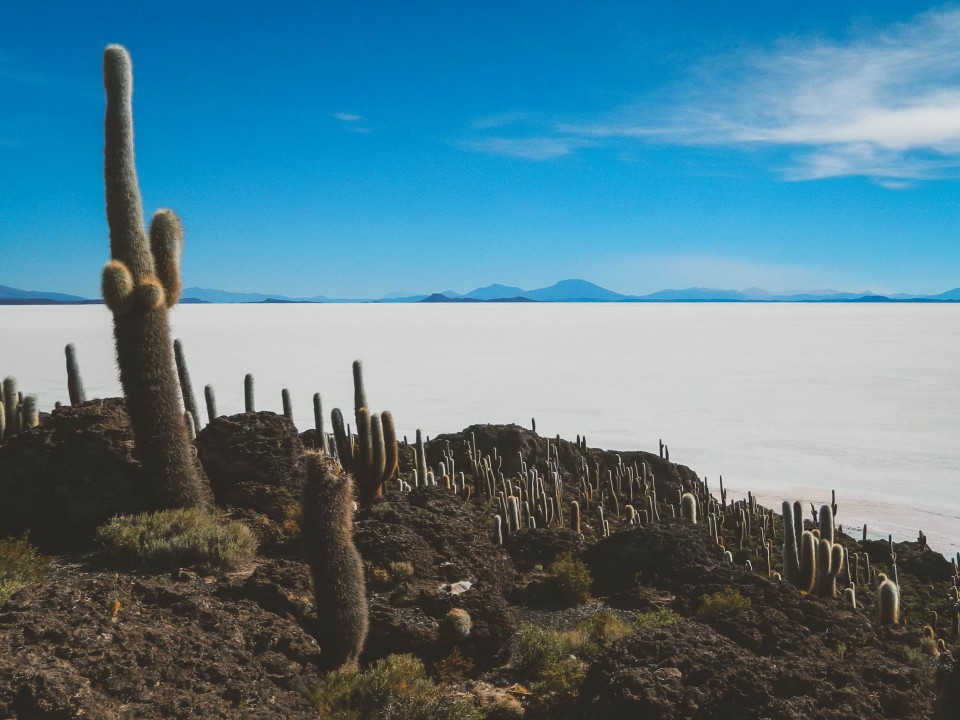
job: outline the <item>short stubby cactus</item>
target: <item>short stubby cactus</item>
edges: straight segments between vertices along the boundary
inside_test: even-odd
[[[695,496],[690,493],[682,493],[680,500],[681,517],[685,520],[694,524],[697,524],[698,520],[697,515],[697,501]]]
[[[344,472],[336,460],[317,452],[311,452],[306,457],[306,478],[301,510],[301,533],[306,557],[311,569],[318,624],[318,638],[325,666],[329,669],[343,669],[356,668],[364,645],[368,628],[368,609],[365,591],[363,561],[353,542],[353,483],[350,475]]]
[[[178,218],[169,210],[158,211],[152,218],[148,238],[144,228],[142,205],[134,161],[132,101],[132,65],[126,49],[113,44],[105,50],[103,67],[106,96],[105,136],[105,169],[106,205],[112,258],[103,270],[102,288],[106,305],[113,313],[117,360],[128,411],[133,429],[136,453],[162,507],[188,507],[209,505],[211,498],[210,489],[197,464],[182,415],[167,312],[177,302],[181,288],[179,266],[182,232]]]
[[[894,581],[881,574],[877,577],[882,578],[878,591],[878,601],[879,621],[880,625],[895,625],[899,623],[899,614],[900,596],[899,589]]]

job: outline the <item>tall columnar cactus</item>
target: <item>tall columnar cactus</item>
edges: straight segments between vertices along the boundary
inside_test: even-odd
[[[210,498],[209,487],[199,471],[181,412],[177,382],[173,366],[168,311],[178,300],[181,289],[179,263],[182,233],[178,219],[170,210],[159,210],[153,217],[148,238],[144,230],[142,206],[134,162],[131,61],[126,49],[113,44],[105,50],[103,68],[106,93],[105,137],[105,170],[106,204],[112,258],[103,270],[102,285],[105,303],[113,314],[117,361],[134,434],[135,448],[145,474],[156,490],[159,505],[187,507],[208,505]]]
[[[327,454],[331,454],[331,450],[329,440],[324,428],[324,422],[322,400],[320,393],[315,393],[313,397],[313,402],[315,421],[315,426],[317,437],[317,447]]]
[[[899,613],[900,595],[899,590],[896,584],[884,575],[880,574],[882,581],[878,589],[879,623],[882,625],[894,625],[899,623]]]
[[[804,531],[801,537],[800,550],[800,580],[799,589],[804,593],[809,593],[813,591],[817,575],[816,573],[818,541],[817,537],[810,531]]]
[[[301,510],[301,533],[306,557],[311,569],[318,622],[318,639],[324,664],[329,669],[356,669],[365,641],[368,628],[368,610],[365,590],[362,558],[353,543],[353,489],[350,475],[342,471],[335,460],[320,453],[308,453],[306,460],[307,471]]]
[[[198,427],[201,421],[191,381],[190,376],[183,349],[182,341],[179,339],[174,339],[174,354],[180,388],[183,399],[184,407],[184,411],[190,413],[194,420],[195,428]]]
[[[281,394],[283,414],[293,425],[294,420],[293,415],[292,401],[289,389],[283,388]]]
[[[254,378],[252,374],[246,374],[244,380],[244,390],[245,412],[250,413],[255,412],[254,382]]]
[[[71,343],[65,346],[66,366],[68,382],[68,392],[71,405],[75,406],[86,401],[86,397],[84,387],[78,365],[75,346]]]
[[[690,493],[682,493],[680,500],[681,517],[689,522],[693,524],[697,524],[697,501],[695,496]]]
[[[19,434],[21,426],[20,420],[19,401],[19,394],[17,388],[17,380],[12,376],[8,376],[3,381],[3,390],[4,406],[3,410],[5,417],[5,431],[4,435],[8,438],[13,436]]]
[[[799,555],[797,543],[797,537],[794,531],[793,512],[793,504],[789,501],[784,501],[782,505],[784,532],[783,559],[784,578],[798,589],[801,584]]]
[[[211,384],[207,384],[204,389],[205,400],[208,417],[208,423],[213,421],[217,416],[216,400],[213,386]]]
[[[363,379],[363,373],[362,362],[359,360],[355,360],[352,365],[355,395],[355,414],[358,414],[361,408],[368,408]]]
[[[821,539],[826,539],[832,544],[834,541],[834,517],[833,510],[831,505],[823,504],[818,515],[818,522]]]

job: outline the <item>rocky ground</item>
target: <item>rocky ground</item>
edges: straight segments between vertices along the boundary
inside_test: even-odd
[[[838,599],[805,596],[785,582],[768,577],[756,536],[737,543],[732,563],[703,526],[672,517],[669,502],[700,484],[694,471],[647,453],[611,453],[552,439],[565,489],[574,498],[583,464],[600,470],[646,462],[654,476],[662,520],[637,527],[624,524],[624,496],[605,538],[592,513],[584,512],[581,534],[557,525],[507,534],[501,546],[492,540],[493,505],[480,493],[454,493],[441,485],[402,493],[395,489],[355,517],[355,542],[366,564],[370,627],[363,664],[393,653],[412,653],[434,670],[455,654],[467,660],[455,689],[483,704],[490,717],[613,718],[960,718],[960,672],[953,663],[953,570],[942,556],[913,542],[895,546],[906,621],[894,627],[879,627],[871,583],[858,585],[858,610]],[[200,432],[196,451],[221,508],[253,529],[260,543],[254,563],[231,574],[210,576],[189,567],[159,573],[117,564],[96,546],[94,529],[112,516],[149,508],[122,401],[109,399],[57,410],[38,428],[0,445],[0,537],[30,531],[30,540],[55,558],[51,572],[0,607],[0,718],[316,718],[305,695],[322,680],[308,569],[298,543],[297,506],[303,475],[303,451],[316,439],[312,431],[300,435],[285,418],[268,412],[219,418]],[[524,623],[568,628],[601,609],[625,618],[670,609],[681,621],[644,629],[604,647],[592,660],[577,691],[546,711],[518,668],[515,640]],[[546,473],[547,440],[516,426],[475,426],[428,442],[427,463],[436,468],[448,452],[473,483],[468,439],[482,455],[496,450],[506,477],[518,472],[521,460]],[[594,581],[588,603],[567,608],[553,591],[545,570],[564,552],[585,563]],[[840,537],[850,551],[868,554],[875,568],[887,570],[889,545]],[[704,596],[737,591],[746,601],[740,606],[705,614]],[[932,609],[938,612],[937,634],[949,650],[937,655],[920,642]],[[466,638],[450,632],[445,618],[454,607],[468,611],[473,625]],[[414,460],[411,447],[401,447],[401,476],[408,477]],[[774,541],[774,570],[779,570],[781,536]],[[734,526],[723,530],[732,549]]]

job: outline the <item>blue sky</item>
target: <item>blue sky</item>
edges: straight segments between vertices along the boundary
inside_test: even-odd
[[[108,246],[103,204],[101,52],[107,43],[123,43],[133,56],[138,170],[147,210],[170,206],[181,216],[186,230],[183,271],[185,285],[309,296],[378,297],[390,292],[465,291],[497,281],[530,289],[578,276],[627,294],[684,287],[941,292],[960,284],[960,6],[897,1],[676,3],[398,2],[92,2],[67,9],[29,2],[0,4],[0,284],[96,296]]]

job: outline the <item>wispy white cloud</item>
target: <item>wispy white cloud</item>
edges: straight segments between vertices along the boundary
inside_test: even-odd
[[[364,124],[365,119],[362,115],[346,112],[334,112],[331,116],[340,122],[343,130],[354,133],[367,133],[371,132],[369,127]]]
[[[479,118],[472,123],[472,128],[482,130],[495,128],[518,124],[529,119],[529,113],[522,111],[512,111],[514,112],[503,113]]]
[[[671,100],[655,104],[640,103],[604,119],[554,125],[551,131],[565,138],[593,139],[598,145],[628,139],[648,143],[778,150],[788,154],[780,169],[785,179],[803,180],[845,176],[865,176],[887,187],[904,187],[918,180],[960,176],[960,8],[947,7],[920,14],[909,21],[853,35],[842,41],[814,37],[785,39],[767,48],[750,48],[724,57],[712,58],[695,68],[689,81],[675,88]]]
[[[573,137],[535,137],[515,138],[495,137],[464,143],[465,148],[479,152],[537,161],[549,160],[570,155],[575,149],[595,144],[591,140]]]

